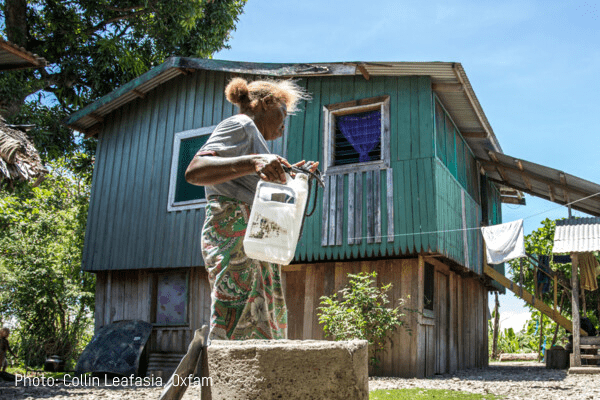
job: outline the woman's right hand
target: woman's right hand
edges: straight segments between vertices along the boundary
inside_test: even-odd
[[[286,183],[286,177],[282,166],[291,167],[290,163],[284,158],[280,156],[271,154],[258,154],[260,155],[255,155],[253,160],[255,172],[265,181],[274,182]]]

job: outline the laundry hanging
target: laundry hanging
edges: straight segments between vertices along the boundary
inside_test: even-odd
[[[488,264],[499,264],[517,258],[526,257],[524,245],[523,224],[523,219],[512,222],[481,228],[483,237],[486,245],[487,255],[487,260]]]
[[[597,277],[600,273],[600,266],[596,258],[593,253],[587,252],[589,253],[579,253],[579,262],[581,282],[581,287],[586,290],[590,291],[594,291],[598,289]]]

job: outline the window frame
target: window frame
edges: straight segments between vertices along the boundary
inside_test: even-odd
[[[340,173],[381,169],[390,168],[390,95],[381,96],[340,103],[331,104],[323,106],[324,156],[325,174]],[[379,160],[341,165],[332,165],[335,159],[334,155],[335,147],[334,141],[335,131],[335,117],[357,113],[377,110],[378,108],[381,113],[381,155]]]
[[[173,147],[168,196],[167,209],[168,212],[179,211],[202,208],[207,204],[206,198],[176,202],[175,199],[175,195],[177,183],[177,170],[179,163],[179,155],[181,144],[183,140],[211,134],[215,129],[217,125],[212,125],[214,126],[205,127],[179,132],[174,135]]]

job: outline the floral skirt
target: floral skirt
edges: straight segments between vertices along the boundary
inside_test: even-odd
[[[287,338],[287,313],[281,279],[281,267],[276,264],[250,259],[245,254],[243,248],[243,240],[248,222],[250,209],[246,203],[222,196],[210,196],[206,208],[206,215],[202,235],[202,251],[211,287],[211,299],[210,340],[283,339]]]

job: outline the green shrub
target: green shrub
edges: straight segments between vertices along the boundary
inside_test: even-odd
[[[340,301],[337,293],[331,296],[322,296],[318,314],[319,322],[323,327],[325,334],[336,340],[365,339],[372,347],[373,355],[370,359],[371,365],[376,366],[377,362],[377,356],[383,349],[392,332],[404,324],[402,318],[406,309],[402,306],[406,300],[400,299],[396,307],[388,307],[389,302],[387,293],[392,287],[391,283],[377,287],[376,282],[377,272],[369,273],[349,274],[349,285],[340,291],[341,299]]]

